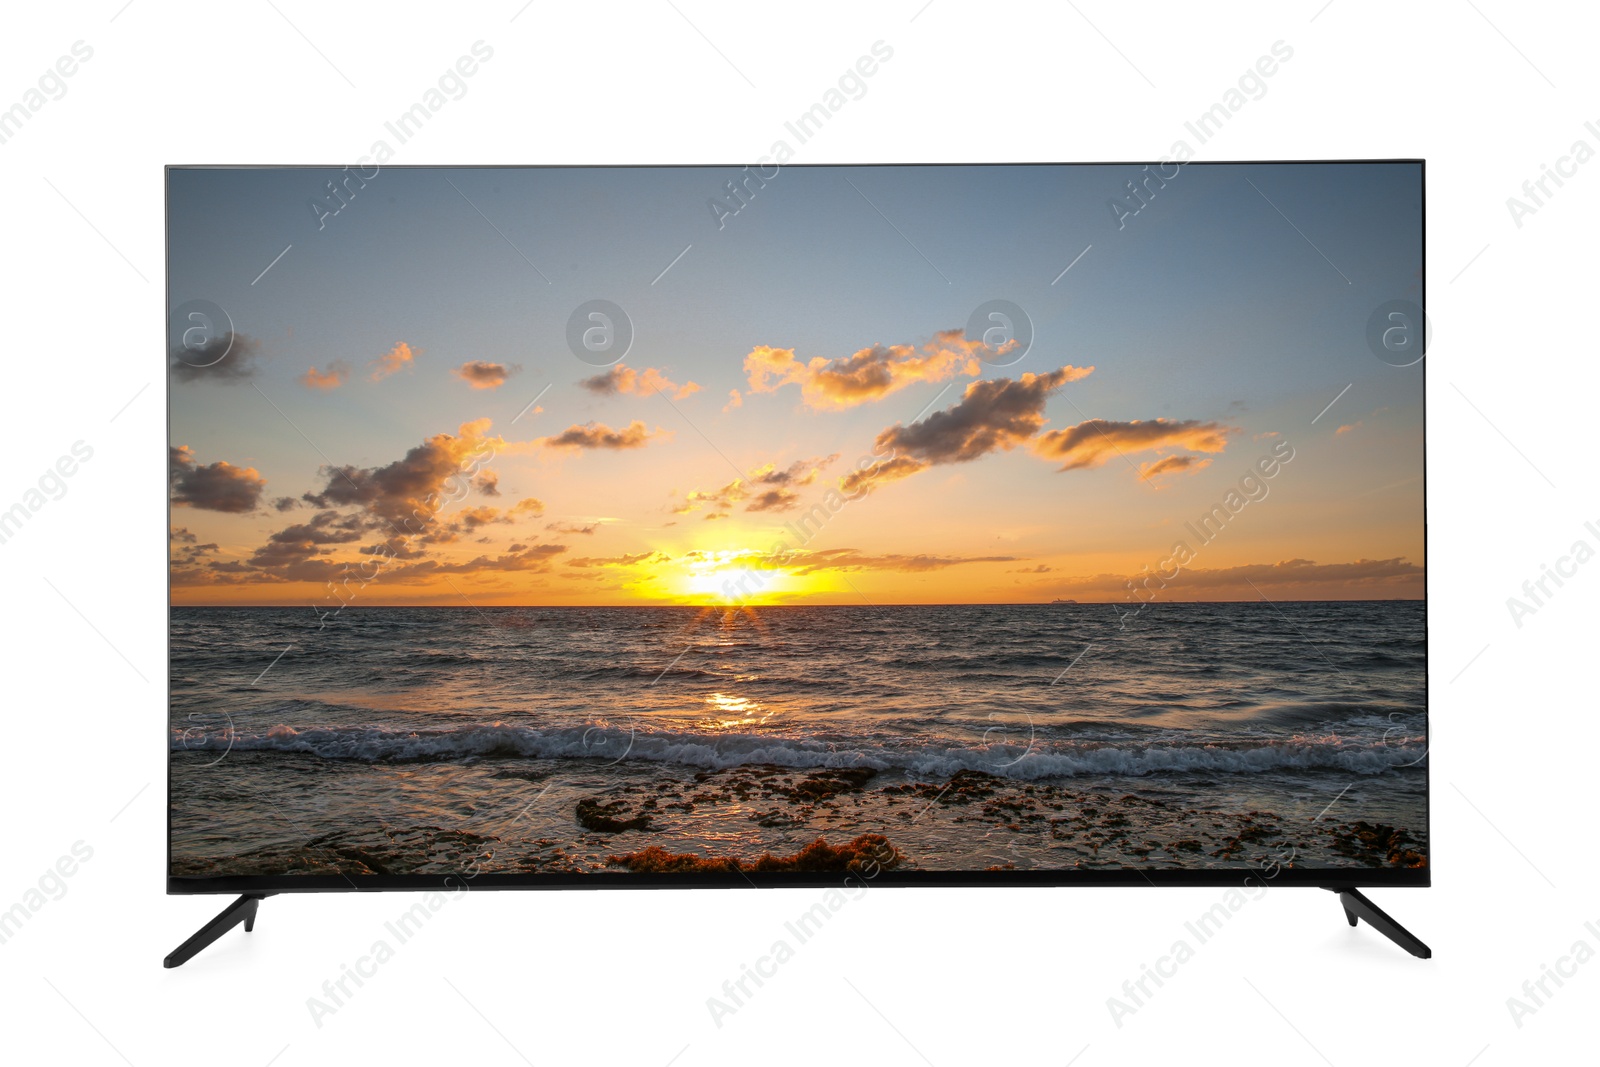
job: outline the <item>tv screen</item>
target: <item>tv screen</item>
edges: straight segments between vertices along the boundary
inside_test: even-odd
[[[1242,872],[1311,885],[1425,885],[1429,861],[1423,412],[1423,178],[1421,162],[1031,165],[400,168],[371,159],[344,167],[168,169],[170,472],[169,888],[180,892],[362,888],[806,884],[852,876],[895,884],[1234,883]]]

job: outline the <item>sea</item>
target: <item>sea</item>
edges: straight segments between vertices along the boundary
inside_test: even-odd
[[[888,606],[351,608],[327,618],[308,608],[175,608],[171,610],[170,725],[173,874],[444,873],[468,863],[499,871],[602,871],[649,844],[686,855],[751,857],[883,832],[910,868],[1205,867],[1260,863],[1272,846],[1301,866],[1419,866],[1427,845],[1426,615],[1419,601],[1151,604],[1135,615],[1109,604]],[[583,801],[649,824],[618,831],[586,825],[575,814]]]

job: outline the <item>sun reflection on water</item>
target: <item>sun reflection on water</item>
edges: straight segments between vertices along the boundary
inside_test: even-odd
[[[708,716],[700,721],[700,726],[709,730],[729,730],[764,724],[771,714],[758,703],[747,698],[721,692],[713,692],[705,698]]]

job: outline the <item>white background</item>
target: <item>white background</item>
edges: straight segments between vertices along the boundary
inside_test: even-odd
[[[774,5],[680,0],[608,6],[511,1],[474,5],[98,2],[12,7],[0,43],[0,107],[9,107],[79,39],[95,54],[0,152],[5,212],[4,508],[81,438],[95,450],[68,487],[0,550],[5,596],[3,910],[81,839],[94,855],[0,952],[0,1053],[13,1062],[267,1064],[409,1062],[693,1064],[859,1062],[1498,1064],[1591,1060],[1600,962],[1588,963],[1518,1028],[1505,1001],[1582,938],[1600,950],[1590,782],[1596,749],[1591,642],[1600,564],[1589,565],[1518,628],[1505,603],[1600,520],[1593,494],[1594,343],[1577,318],[1591,304],[1599,162],[1586,166],[1518,228],[1505,201],[1582,138],[1598,149],[1593,10],[1484,0],[1406,5],[1346,0],[1219,5],[894,3]],[[354,159],[480,38],[495,55],[394,163],[720,163],[755,158],[879,39],[895,54],[796,162],[1156,159],[1278,39],[1295,54],[1197,158],[1426,157],[1428,162],[1429,474],[1434,888],[1373,893],[1436,950],[1416,961],[1366,927],[1350,930],[1329,893],[1274,889],[1247,907],[1119,1028],[1105,1004],[1220,897],[1221,890],[875,890],[849,905],[740,1011],[715,1026],[705,1003],[819,897],[815,892],[471,893],[448,904],[335,1014],[315,1025],[305,1003],[417,899],[409,895],[273,897],[251,935],[237,930],[181,970],[162,971],[159,959],[225,903],[223,898],[165,898],[163,165],[167,163],[344,163]]]

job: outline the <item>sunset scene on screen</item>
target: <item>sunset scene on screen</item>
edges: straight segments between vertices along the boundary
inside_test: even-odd
[[[172,168],[169,172],[169,484],[176,874],[454,871],[485,837],[500,841],[493,869],[521,873],[857,869],[867,857],[895,870],[1259,865],[1270,842],[1307,864],[1425,864],[1425,555],[1423,441],[1421,177],[1417,163],[1037,166],[400,168],[369,162],[341,169]],[[511,805],[536,781],[541,802],[511,830],[461,815]],[[1341,798],[1349,820],[1291,833],[1306,798]],[[237,799],[248,784],[307,830],[297,841]],[[316,774],[316,804],[295,794],[291,771]]]

